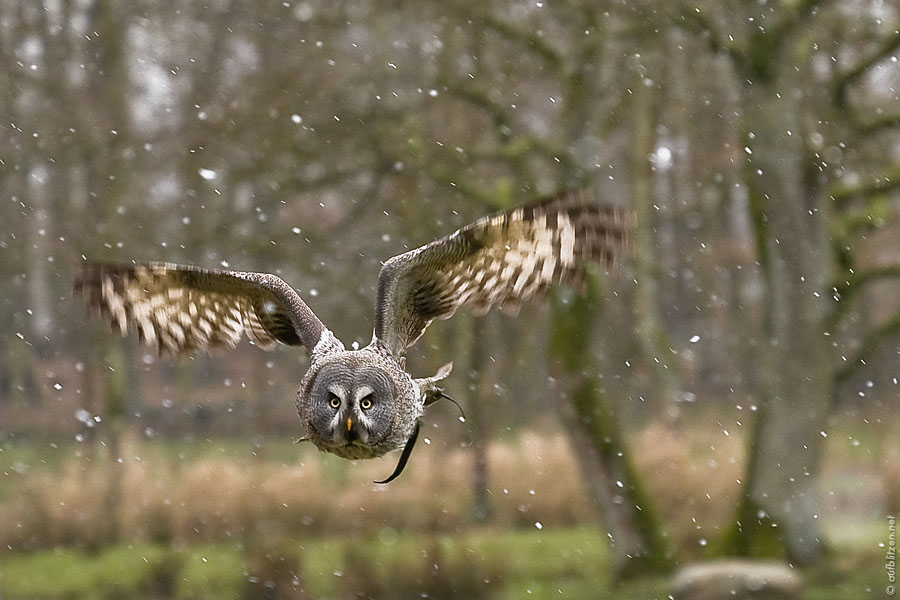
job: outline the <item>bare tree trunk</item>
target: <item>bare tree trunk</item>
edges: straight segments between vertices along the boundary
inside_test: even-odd
[[[816,189],[807,178],[802,126],[797,117],[802,97],[799,93],[781,96],[774,91],[793,88],[780,85],[748,85],[744,118],[753,131],[747,133],[747,148],[751,151],[746,178],[765,284],[764,313],[766,344],[763,360],[762,396],[750,443],[745,491],[730,549],[743,554],[774,555],[784,551],[791,560],[805,565],[822,557],[823,545],[817,514],[819,504],[818,473],[831,384],[831,356],[823,328],[825,309],[824,291],[829,271],[824,215],[818,206]]]
[[[99,0],[87,9],[88,26],[98,39],[91,50],[96,53],[88,63],[90,83],[86,86],[96,98],[93,108],[91,138],[86,137],[81,148],[89,193],[98,200],[91,247],[86,248],[89,256],[97,257],[103,256],[105,236],[119,231],[120,210],[127,185],[129,169],[125,164],[128,144],[132,143],[127,102],[129,88],[125,34],[128,28],[126,14],[117,3],[106,0]],[[90,365],[102,375],[95,380],[98,384],[86,383],[86,389],[92,389],[93,410],[102,420],[94,450],[97,455],[104,458],[108,472],[104,502],[107,515],[105,541],[115,541],[119,532],[118,510],[122,500],[122,469],[118,460],[121,454],[121,437],[127,411],[126,399],[136,394],[135,383],[124,345],[131,341],[116,340],[105,336],[89,346],[85,358],[87,378],[92,376]]]
[[[29,318],[27,326],[28,340],[39,358],[48,358],[53,352],[51,338],[54,328],[53,305],[48,259],[52,254],[51,248],[53,237],[50,201],[52,173],[46,151],[38,141],[46,131],[46,99],[50,86],[42,69],[29,70],[21,69],[7,86],[11,91],[7,97],[9,113],[8,118],[13,129],[41,132],[33,137],[20,136],[14,143],[21,173],[12,175],[16,180],[8,190],[22,207],[28,220],[27,243],[24,248],[25,294]],[[16,25],[4,36],[17,51],[15,57],[21,61],[23,48],[29,40],[41,40],[41,45],[48,42],[46,11],[35,7],[21,6],[9,20]],[[42,58],[35,53],[27,58],[38,64]]]
[[[32,214],[31,242],[27,246],[27,259],[26,263],[27,277],[28,302],[32,317],[31,330],[35,349],[39,357],[48,358],[52,355],[53,347],[51,340],[55,329],[52,294],[50,283],[50,264],[48,260],[52,256],[51,241],[53,239],[52,216],[49,205],[49,195],[51,173],[48,165],[38,162],[28,171],[27,195]]]
[[[652,176],[650,157],[654,149],[654,129],[656,120],[651,89],[639,81],[634,87],[631,167],[632,171],[631,188],[631,206],[636,218],[634,258],[637,285],[634,314],[636,334],[641,351],[644,370],[649,379],[651,404],[667,409],[675,405],[679,387],[677,368],[671,352],[666,331],[661,322],[656,263],[654,252],[652,207],[654,203],[651,186]]]

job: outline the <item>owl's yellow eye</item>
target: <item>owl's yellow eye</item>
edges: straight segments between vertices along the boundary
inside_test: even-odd
[[[339,398],[335,395],[332,394],[329,403],[331,407],[336,409],[340,407],[341,402]]]
[[[361,409],[365,410],[369,410],[373,406],[373,402],[370,396],[366,396],[360,401],[360,405]]]

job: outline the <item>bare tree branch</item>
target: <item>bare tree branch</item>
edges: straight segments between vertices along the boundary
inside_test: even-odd
[[[693,34],[699,35],[707,41],[712,52],[716,54],[726,54],[740,71],[748,71],[750,66],[746,56],[745,50],[733,42],[726,42],[711,22],[701,11],[699,7],[692,7],[685,4],[681,6],[674,24]]]
[[[782,2],[782,6],[779,12],[788,14],[788,16],[769,32],[776,39],[784,39],[794,29],[801,24],[805,24],[808,18],[815,15],[824,5],[828,4],[830,0],[801,0],[796,3],[789,3]]]
[[[847,106],[847,94],[849,87],[855,83],[874,65],[894,53],[900,46],[900,30],[895,30],[892,34],[881,42],[876,50],[862,59],[850,69],[835,77],[833,94],[835,105],[842,108]]]
[[[874,134],[886,130],[896,128],[900,128],[900,114],[885,117],[867,122],[862,122],[857,125],[857,128],[863,136]]]
[[[748,79],[767,78],[772,74],[772,65],[780,58],[781,50],[793,31],[830,0],[802,0],[794,5],[782,5],[777,12],[786,16],[767,30],[760,30],[753,33],[745,44],[739,44],[730,39],[726,40],[698,7],[685,4],[681,5],[675,24],[695,34],[700,34],[708,41],[710,48],[714,53],[727,55],[738,70]]]
[[[853,184],[849,185],[841,184],[836,185],[830,192],[829,195],[837,205],[838,208],[843,208],[852,201],[858,199],[866,198],[900,188],[900,165],[897,165],[890,171],[882,175],[859,184]]]
[[[509,122],[509,114],[506,108],[493,101],[490,97],[488,93],[481,89],[476,89],[474,86],[459,82],[455,83],[446,82],[447,91],[454,97],[471,104],[485,112],[490,116],[498,131],[503,136],[508,136],[511,130]]]
[[[477,16],[476,20],[505,38],[525,46],[542,59],[552,68],[561,72],[565,70],[565,62],[559,52],[549,44],[543,36],[535,32],[521,30],[509,22],[500,19],[486,12]]]
[[[864,286],[872,282],[895,278],[900,278],[900,263],[896,263],[873,268],[858,272],[851,273],[849,277],[844,277],[842,282],[835,282],[832,287],[835,294],[841,303],[845,303],[860,292]]]
[[[848,380],[864,367],[883,342],[896,336],[900,331],[900,311],[870,333],[863,339],[857,352],[852,358],[847,359],[845,364],[835,371],[833,378],[835,393],[837,394],[837,388]]]

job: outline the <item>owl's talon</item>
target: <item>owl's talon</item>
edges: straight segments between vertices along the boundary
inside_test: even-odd
[[[465,422],[466,417],[462,407],[457,401],[448,395],[440,388],[436,388],[432,402],[442,399],[446,399],[455,405],[459,411],[461,420]]]

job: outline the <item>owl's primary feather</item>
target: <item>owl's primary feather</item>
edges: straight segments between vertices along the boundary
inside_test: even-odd
[[[123,335],[132,330],[162,354],[178,354],[234,347],[245,334],[263,350],[282,344],[307,347],[311,363],[300,383],[296,407],[307,438],[320,449],[349,459],[370,458],[404,447],[402,458],[390,480],[399,475],[413,447],[424,407],[445,396],[436,383],[449,374],[451,365],[445,365],[435,376],[415,379],[405,371],[402,355],[434,318],[449,318],[463,305],[480,314],[495,306],[514,309],[521,303],[541,295],[552,283],[580,284],[588,263],[615,266],[627,240],[628,211],[592,203],[585,192],[575,192],[481,219],[449,235],[385,262],[378,279],[373,340],[365,349],[347,351],[289,285],[273,274],[209,269],[163,263],[149,263],[121,266],[88,264],[75,282],[75,291],[85,297],[91,310],[105,317]]]
[[[384,264],[379,277],[376,302],[375,334],[396,357],[419,338],[433,318],[450,318],[462,306],[470,306],[476,314],[483,314],[494,306],[516,310],[519,304],[544,293],[552,283],[581,284],[586,264],[598,263],[608,267],[615,265],[617,256],[626,243],[628,231],[627,212],[617,207],[591,204],[583,191],[577,191],[479,220],[429,244],[392,258]]]
[[[133,328],[147,345],[157,347],[160,354],[177,354],[234,347],[245,333],[256,345],[265,350],[272,349],[277,343],[306,346],[310,352],[320,340],[325,327],[293,289],[276,275],[207,269],[167,263],[148,263],[128,266],[93,264],[87,266],[75,282],[75,292],[85,296],[90,308],[109,320],[123,335]]]

